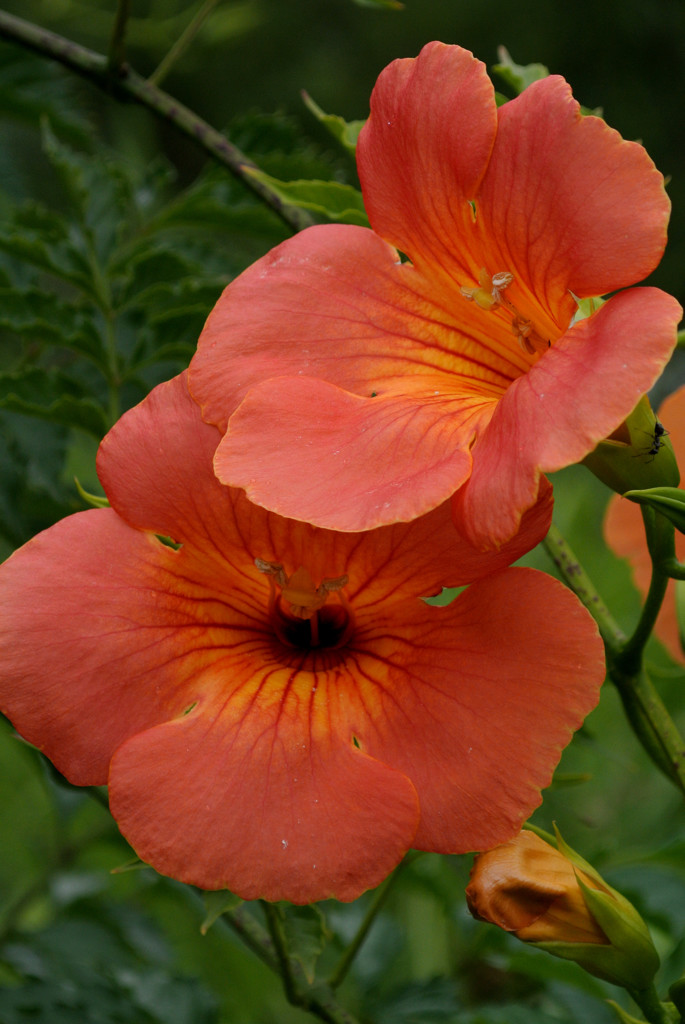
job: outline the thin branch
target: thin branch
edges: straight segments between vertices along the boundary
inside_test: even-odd
[[[130,0],[118,0],[116,15],[108,52],[108,68],[110,72],[116,74],[125,64],[125,36],[130,10]]]
[[[334,989],[340,985],[346,976],[380,910],[385,902],[394,883],[397,879],[403,867],[419,857],[421,853],[417,852],[407,856],[396,869],[375,891],[362,921],[356,933],[342,955],[339,961],[328,980],[329,988]]]
[[[0,37],[19,44],[43,56],[58,62],[120,99],[132,99],[151,110],[161,119],[173,125],[229,170],[278,214],[291,229],[298,231],[314,223],[308,212],[286,203],[265,184],[252,176],[249,172],[260,168],[224,136],[191,110],[125,65],[119,68],[118,76],[112,76],[105,56],[81,46],[66,38],[0,10]]]
[[[167,53],[153,73],[149,76],[148,81],[158,87],[174,65],[182,56],[191,45],[197,33],[208,16],[216,6],[219,0],[205,0],[205,2]]]
[[[625,635],[609,611],[592,581],[557,527],[553,523],[543,544],[568,586],[578,597],[596,621],[607,648],[611,651],[619,649],[626,641]]]

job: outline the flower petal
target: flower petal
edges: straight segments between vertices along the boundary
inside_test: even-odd
[[[520,299],[515,284],[507,294],[515,304],[535,318],[535,306],[541,305],[562,330],[568,325],[561,312],[573,313],[572,292],[579,297],[598,296],[639,282],[656,267],[664,251],[670,206],[662,177],[641,144],[625,141],[600,118],[582,115],[566,81],[555,75],[529,85],[520,96],[500,107],[497,139],[479,196],[474,230],[490,253],[491,270],[509,270],[529,289],[528,299]]]
[[[591,616],[562,584],[535,570],[509,569],[472,585],[446,608],[427,608],[424,613],[409,610],[405,624],[394,623],[394,645],[386,650],[387,681],[376,688],[374,704],[367,695],[368,715],[354,727],[363,750],[403,771],[415,785],[421,805],[421,822],[414,844],[418,848],[455,853],[489,848],[511,837],[541,800],[540,789],[548,784],[563,748],[597,701],[605,670],[603,646]],[[369,658],[378,657],[371,637],[365,647]],[[363,677],[372,679],[372,669],[366,666]]]
[[[475,545],[488,546],[500,544],[518,529],[520,513],[537,499],[541,472],[551,472],[582,459],[602,439],[610,434],[630,413],[646,389],[657,379],[675,345],[677,324],[683,311],[672,297],[654,288],[639,288],[617,294],[588,319],[578,322],[540,359],[527,375],[516,380],[499,403],[489,424],[473,449],[473,471],[467,484],[454,498],[455,519]]]
[[[354,746],[349,729],[327,709],[324,679],[291,672],[289,683],[268,672],[257,688],[249,686],[224,707],[219,700],[198,707],[187,716],[136,736],[122,746],[113,759],[110,777],[110,798],[112,814],[140,857],[165,874],[206,889],[228,888],[246,899],[285,900],[300,904],[331,897],[350,901],[378,883],[394,868],[411,845],[419,819],[418,803],[413,784],[400,772],[373,760]],[[331,691],[332,707],[341,707]]]
[[[196,699],[199,680],[224,653],[234,628],[242,635],[259,627],[239,605],[229,610],[218,595],[198,588],[187,550],[176,552],[153,537],[129,529],[112,510],[102,508],[70,516],[33,539],[3,564],[0,574],[0,653],[3,669],[0,679],[0,707],[26,739],[38,746],[75,785],[105,784],[109,761],[116,747],[126,738],[154,724],[179,715]]]
[[[321,379],[361,397],[407,394],[419,391],[431,396],[499,396],[529,363],[513,341],[509,325],[486,317],[473,318],[473,306],[460,295],[455,303],[454,282],[440,283],[421,275],[411,264],[400,262],[397,253],[373,232],[361,227],[324,225],[305,230],[264,256],[226,288],[207,320],[190,367],[189,388],[205,419],[225,431],[229,417],[252,386],[270,378],[298,375]]]
[[[345,531],[361,531],[394,522],[411,520],[444,502],[469,476],[471,460],[468,448],[473,434],[473,411],[481,405],[476,398],[470,404],[435,400],[431,403],[414,395],[361,398],[327,383],[302,377],[272,379],[252,388],[232,419],[215,455],[215,470],[222,483],[244,488],[250,500],[283,516],[304,520],[324,528]]]
[[[468,202],[475,197],[495,139],[497,119],[494,91],[484,64],[460,47],[434,42],[427,44],[416,59],[395,60],[380,74],[371,98],[371,114],[360,135],[357,150],[357,162],[366,207],[373,230],[407,255],[417,268],[443,273],[461,283],[472,276],[470,263],[464,254],[461,239],[472,223],[472,210]]]

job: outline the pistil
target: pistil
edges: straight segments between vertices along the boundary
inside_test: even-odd
[[[255,563],[259,571],[268,576],[270,589],[269,604],[269,615],[278,638],[289,646],[301,646],[301,634],[295,626],[296,622],[304,620],[309,624],[309,647],[340,646],[347,638],[351,630],[352,616],[349,605],[341,589],[349,582],[346,575],[334,578],[325,578],[316,588],[308,570],[301,565],[291,576],[287,575],[282,565],[257,558]],[[337,594],[343,613],[338,613],[341,622],[336,624],[335,608],[330,610],[334,613],[323,623],[320,616],[330,594]],[[326,637],[322,636],[322,626],[326,626]]]

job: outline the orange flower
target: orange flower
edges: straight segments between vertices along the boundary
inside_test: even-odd
[[[580,460],[623,421],[660,373],[674,346],[681,309],[673,298],[654,288],[629,288],[654,269],[663,253],[670,207],[660,175],[641,145],[625,141],[598,117],[582,116],[566,82],[555,75],[532,84],[519,97],[499,107],[484,65],[459,47],[432,42],[414,59],[395,60],[379,76],[356,154],[370,229],[349,225],[316,225],[278,246],[228,286],[206,323],[190,372],[190,387],[206,418],[225,434],[215,457],[216,473],[224,483],[244,488],[251,500],[276,512],[328,528],[355,531],[415,518],[454,495],[454,516],[475,544],[494,548],[516,533],[522,512],[536,503],[542,475]],[[619,291],[587,319],[579,319],[576,299]]]
[[[616,495],[609,502],[604,523],[604,534],[607,545],[620,557],[628,559],[636,586],[642,595],[646,595],[650,584],[652,562],[647,546],[640,505]],[[655,633],[676,661],[685,661],[676,604],[676,589],[683,585],[671,579],[655,627]],[[676,454],[685,452],[685,386],[666,398],[659,411],[659,422],[667,432]],[[685,535],[676,530],[675,535],[676,556],[680,561],[685,560]],[[653,445],[653,438],[648,435],[644,439],[644,447],[641,458],[652,459],[650,449]]]
[[[112,506],[72,515],[29,542],[0,567],[0,706],[25,738],[39,747],[75,785],[109,784],[111,812],[140,857],[165,874],[207,889],[227,887],[242,896],[304,903],[333,896],[348,901],[381,881],[411,847],[456,853],[500,842],[516,832],[549,781],[563,747],[596,701],[604,670],[602,645],[589,615],[560,583],[537,571],[505,568],[548,529],[550,496],[525,516],[520,535],[494,555],[477,552],[453,529],[448,504],[416,521],[362,534],[334,533],[272,515],[216,481],[211,462],[220,434],[202,421],[183,377],[162,385],[115,426],[101,445],[97,467]],[[434,608],[421,599],[447,585],[470,584],[450,606]]]

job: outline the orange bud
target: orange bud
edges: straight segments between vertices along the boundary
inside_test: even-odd
[[[480,855],[475,860],[466,894],[468,906],[474,916],[512,933],[518,938],[556,956],[575,961],[589,973],[632,990],[647,988],[660,964],[648,930],[636,910],[622,895],[605,883],[596,870],[567,845],[557,832],[557,848],[525,829],[510,841]]]
[[[591,877],[576,869],[563,855],[532,832],[524,830],[512,840],[477,857],[471,875],[471,881],[466,891],[467,902],[472,915],[516,934],[518,938],[528,942],[555,941],[608,944],[609,940],[588,911],[578,880],[579,875],[586,886],[597,889],[598,885]]]

